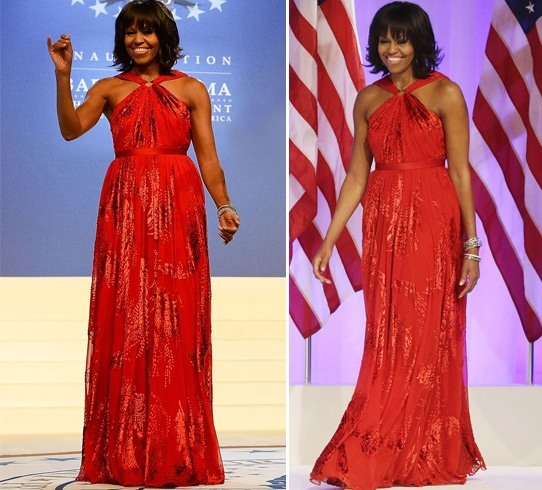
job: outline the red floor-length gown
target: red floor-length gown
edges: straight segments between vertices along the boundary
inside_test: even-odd
[[[371,173],[363,201],[362,273],[367,320],[363,360],[354,394],[335,434],[317,461],[311,474],[311,480],[358,490],[371,490],[395,485],[420,486],[431,484],[462,483],[485,464],[473,438],[469,412],[466,383],[465,330],[465,299],[458,300],[458,283],[463,259],[459,205],[454,188],[444,164],[446,156],[442,120],[415,97],[414,90],[445,76],[435,72],[428,79],[418,79],[401,94],[387,76],[375,84],[390,93],[390,97],[369,118],[368,137],[377,168]]]
[[[117,77],[134,83],[134,90],[112,110],[110,121],[116,157],[107,171],[100,200],[91,290],[82,463],[77,480],[157,487],[223,483],[224,475],[212,414],[210,283],[203,186],[198,172],[186,153],[191,141],[190,113],[186,105],[175,97],[162,83],[186,75],[174,71],[149,83],[128,72]]]

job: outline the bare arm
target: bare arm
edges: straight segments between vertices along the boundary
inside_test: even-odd
[[[354,107],[354,144],[346,177],[343,183],[335,211],[322,246],[313,259],[313,270],[316,277],[323,283],[330,283],[331,281],[322,275],[325,270],[330,259],[333,247],[361,199],[365,190],[373,156],[368,143],[367,134],[368,122],[366,108],[366,96],[363,90],[358,94]]]
[[[195,79],[191,79],[188,92],[189,96],[188,104],[191,112],[192,135],[194,148],[203,181],[217,207],[230,203],[224,173],[218,158],[211,122],[211,105],[205,84]],[[219,234],[226,244],[231,241],[240,224],[239,216],[227,210],[220,218]]]
[[[459,203],[464,234],[469,238],[477,236],[476,231],[475,213],[468,162],[469,140],[469,124],[467,108],[460,88],[454,82],[447,82],[442,86],[441,112],[444,128],[449,174],[455,189]],[[460,280],[460,285],[466,284],[458,296],[462,297],[474,289],[479,276],[479,263],[465,259]],[[478,254],[478,248],[472,248],[467,253]]]
[[[102,81],[97,83],[88,91],[85,101],[75,110],[71,93],[70,79],[73,51],[69,35],[63,34],[60,39],[53,43],[49,35],[47,42],[49,53],[55,65],[55,70],[57,90],[57,112],[60,130],[63,137],[67,140],[72,140],[82,135],[96,124],[100,117],[107,102],[105,96],[105,87],[108,82]]]

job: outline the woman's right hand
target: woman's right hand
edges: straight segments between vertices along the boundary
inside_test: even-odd
[[[313,272],[315,276],[318,280],[324,284],[331,284],[331,280],[323,276],[323,274],[327,267],[332,253],[332,249],[323,244],[318,251],[314,257],[312,262],[313,266]]]
[[[73,50],[69,34],[62,34],[58,40],[54,43],[52,43],[52,38],[48,35],[47,42],[49,53],[54,64],[57,72],[70,72],[71,70],[73,55]]]

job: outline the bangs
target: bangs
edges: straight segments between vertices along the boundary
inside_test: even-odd
[[[121,24],[121,30],[124,31],[135,25],[140,31],[146,31],[157,32],[157,21],[155,13],[144,5],[134,5],[134,8],[130,9],[122,19]]]
[[[388,15],[387,18],[382,18],[381,21],[377,27],[376,31],[379,37],[386,37],[388,30],[395,41],[407,41],[411,39],[411,27],[407,19],[402,15]]]

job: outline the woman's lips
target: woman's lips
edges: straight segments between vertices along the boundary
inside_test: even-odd
[[[402,61],[403,58],[399,57],[386,57],[386,58],[390,64],[397,64]]]
[[[146,54],[149,50],[150,52],[150,48],[143,48],[139,47],[137,48],[132,48],[132,52],[136,54]]]

